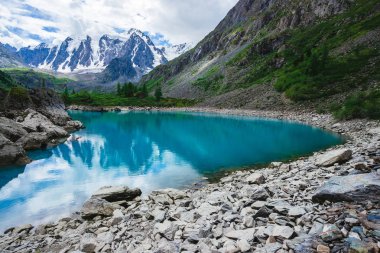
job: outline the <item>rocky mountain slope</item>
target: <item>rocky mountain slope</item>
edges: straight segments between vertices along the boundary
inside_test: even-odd
[[[165,96],[185,98],[196,98],[203,101],[202,105],[210,106],[252,108],[298,108],[327,106],[334,102],[340,103],[349,95],[359,90],[366,90],[379,87],[379,66],[380,4],[377,0],[366,1],[360,0],[336,0],[332,1],[320,0],[297,1],[293,0],[240,0],[215,29],[191,50],[167,64],[158,67],[143,78],[142,83],[146,83],[151,89],[161,84]]]
[[[8,45],[0,43],[0,68],[4,68],[17,67],[23,66],[22,62],[21,64],[21,59],[18,59],[15,55],[13,50],[18,50]]]

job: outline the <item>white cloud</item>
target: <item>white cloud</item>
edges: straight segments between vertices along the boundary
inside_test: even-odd
[[[0,0],[0,14],[0,27],[1,41],[19,46],[23,46],[40,42],[36,35],[40,36],[42,40],[50,42],[54,40],[62,40],[69,36],[85,37],[85,35],[97,36],[116,33],[114,28],[123,29],[136,28],[153,34],[158,33],[162,34],[173,44],[188,42],[198,42],[213,29],[234,5],[239,0],[110,0]],[[46,31],[45,27],[55,27],[60,31]],[[22,33],[18,30],[12,31],[15,27],[26,31]]]

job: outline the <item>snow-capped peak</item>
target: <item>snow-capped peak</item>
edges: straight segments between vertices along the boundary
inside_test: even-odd
[[[165,48],[159,48],[155,46],[148,34],[136,29],[129,29],[128,31],[115,35],[106,34],[96,37],[85,36],[81,37],[69,36],[62,42],[54,41],[49,45],[45,42],[35,47],[24,47],[17,51],[24,63],[33,67],[65,73],[70,73],[74,72],[78,73],[95,72],[103,71],[115,58],[126,59],[130,59],[134,68],[139,70],[137,71],[143,75],[159,65],[167,62],[167,58],[172,59],[187,50],[187,44],[176,45]]]
[[[183,44],[173,45],[163,46],[161,50],[164,52],[165,57],[169,60],[171,60],[181,55],[189,50],[193,47],[192,44],[186,43],[181,43]]]

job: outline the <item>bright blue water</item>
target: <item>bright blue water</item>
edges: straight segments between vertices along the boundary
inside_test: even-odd
[[[242,166],[260,164],[287,159],[317,151],[342,142],[340,137],[316,128],[289,122],[232,116],[225,116],[195,113],[173,112],[169,113],[155,112],[107,113],[71,112],[72,117],[83,122],[88,128],[75,133],[74,138],[52,149],[29,153],[35,161],[24,167],[0,169],[0,230],[11,226],[29,223],[36,224],[53,220],[79,210],[84,201],[97,189],[106,185],[126,185],[140,188],[146,193],[155,189],[170,187],[177,188],[188,186],[206,176],[212,176],[224,169]]]

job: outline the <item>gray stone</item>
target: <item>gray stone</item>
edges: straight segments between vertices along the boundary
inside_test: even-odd
[[[268,208],[265,206],[262,207],[255,213],[253,217],[255,218],[260,217],[266,218],[267,217],[272,213],[272,210]]]
[[[242,240],[238,240],[237,242],[237,246],[240,250],[242,252],[246,252],[250,250],[251,248],[251,247],[247,240],[243,239]]]
[[[264,201],[255,201],[252,205],[251,203],[251,208],[255,209],[259,209],[264,206],[265,206],[266,202]]]
[[[213,206],[208,203],[202,203],[196,210],[196,212],[202,216],[210,216],[210,215],[218,212],[219,210],[219,208],[215,206]]]
[[[363,201],[380,201],[380,175],[376,173],[370,173],[366,174],[359,174],[355,175],[341,176],[333,177],[329,180],[313,194],[312,199],[315,202],[322,202],[326,200],[334,202],[345,201],[353,202],[356,201],[358,202]]]
[[[114,210],[112,219],[111,220],[111,226],[117,225],[118,224],[123,220],[124,216],[124,215],[120,209],[115,209],[117,210]]]
[[[164,221],[166,216],[166,211],[161,209],[158,207],[156,207],[152,212],[151,214],[153,215],[155,221],[160,222]]]
[[[295,206],[297,207],[293,207],[289,209],[288,214],[289,216],[294,217],[300,217],[305,214],[306,214],[306,210],[302,207],[301,207]]]
[[[251,197],[252,200],[259,200],[264,201],[270,197],[268,192],[263,187],[259,187],[255,189],[252,194]]]
[[[16,164],[17,165],[24,165],[30,162],[30,159],[27,157],[25,152],[23,148],[19,145],[12,142],[6,138],[1,134],[0,135],[0,166],[4,166]]]
[[[351,159],[352,155],[352,151],[348,149],[338,149],[330,151],[318,156],[316,159],[316,163],[317,165],[327,167],[335,164],[336,163],[342,164],[343,163]]]
[[[84,126],[82,122],[78,121],[75,121],[71,120],[67,122],[64,128],[66,131],[70,132],[78,130],[84,128]]]
[[[232,239],[238,240],[242,240],[244,239],[248,241],[252,241],[253,240],[256,229],[254,228],[247,228],[249,229],[239,230],[233,230],[229,231],[223,235],[226,237]]]
[[[114,211],[114,210],[118,209],[118,206],[108,202],[102,199],[92,197],[87,201],[86,201],[81,210],[81,215],[83,219],[92,219],[97,216],[108,217],[112,216]]]
[[[21,124],[26,128],[34,132],[43,132],[48,133],[49,137],[56,138],[61,138],[69,136],[69,134],[62,128],[53,124],[48,118],[41,114],[31,109],[27,109],[26,111],[27,115],[24,120],[24,121],[19,124]]]
[[[293,236],[294,232],[294,229],[288,226],[280,226],[276,225],[273,227],[272,236],[277,237],[283,238],[285,239],[289,239]]]
[[[246,182],[250,183],[251,184],[263,184],[265,182],[265,178],[263,174],[258,172],[256,172],[251,174],[246,178]]]
[[[46,148],[49,142],[49,138],[47,134],[48,133],[38,132],[31,132],[33,133],[29,133],[19,139],[18,140],[16,143],[23,147],[26,150],[30,150],[41,149]]]
[[[128,201],[130,201],[141,195],[141,190],[137,188],[135,189],[131,189],[125,186],[106,186],[101,188],[91,196],[95,198],[100,198],[105,200],[109,202]]]
[[[94,252],[96,247],[97,247],[97,242],[94,234],[86,233],[81,237],[80,244],[80,250],[83,252],[88,253],[92,253]]]
[[[169,240],[173,240],[174,238],[175,233],[178,229],[178,225],[177,225],[173,222],[166,220],[162,223],[156,223],[154,226],[154,234],[159,233],[167,239]]]
[[[277,243],[272,243],[268,244],[261,248],[257,248],[255,251],[255,253],[275,253],[282,248],[282,245],[281,244],[276,242]]]
[[[21,226],[20,226],[13,229],[13,233],[16,234],[20,233],[24,231],[28,232],[33,229],[33,226],[30,224],[26,224]]]
[[[332,224],[325,224],[322,233],[319,235],[322,240],[326,242],[330,242],[335,240],[343,238],[343,235],[341,231],[336,225]]]
[[[4,117],[0,117],[0,133],[6,137],[8,139],[13,142],[15,142],[19,139],[24,136],[28,133],[23,127],[23,126],[15,121],[12,120]]]

